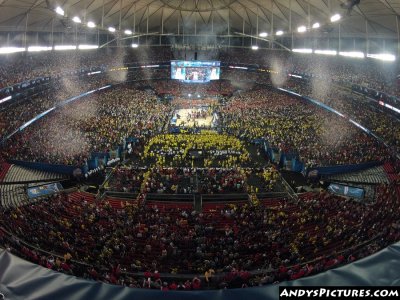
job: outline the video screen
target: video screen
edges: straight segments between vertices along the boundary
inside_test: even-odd
[[[211,80],[220,80],[220,61],[171,61],[171,79],[176,79],[184,82],[193,83],[203,83],[208,82]]]
[[[348,185],[344,185],[332,183],[328,186],[328,190],[333,193],[338,195],[359,199],[363,199],[365,195],[365,190],[361,188],[346,186]]]

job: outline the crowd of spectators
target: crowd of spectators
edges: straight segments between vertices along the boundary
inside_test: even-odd
[[[170,61],[172,57],[172,50],[168,47],[141,47],[140,49],[120,48],[104,48],[95,50],[59,51],[41,52],[37,53],[27,52],[14,54],[0,57],[0,89],[9,86],[39,77],[43,77],[47,76],[56,77],[67,74],[70,74],[83,69],[89,69],[93,67],[100,67],[104,69],[119,67],[136,63],[152,63]]]
[[[259,89],[240,94],[230,99],[226,106],[221,109],[221,114],[225,131],[230,134],[251,140],[262,138],[266,140],[272,148],[275,148],[285,153],[297,153],[300,159],[306,166],[323,165],[357,164],[370,161],[384,161],[389,155],[387,148],[382,144],[348,122],[348,121],[307,102],[275,91],[271,89]]]
[[[111,207],[107,201],[95,203],[83,198],[76,202],[65,194],[16,208],[1,209],[0,228],[0,243],[9,250],[45,267],[69,274],[120,285],[167,290],[187,290],[205,288],[209,286],[223,288],[255,286],[301,278],[371,254],[399,239],[399,203],[395,188],[384,185],[377,188],[375,204],[368,206],[325,193],[303,195],[297,203],[283,201],[272,207],[264,205],[229,205],[222,209],[209,209],[199,212],[177,206],[161,210],[154,206],[128,204],[119,209]],[[158,166],[149,169],[117,168],[109,184],[109,189],[114,191],[156,193],[238,193],[248,191],[249,171],[237,167],[249,160],[249,153],[242,139],[249,141],[262,138],[279,151],[296,154],[307,166],[349,164],[385,160],[390,154],[383,144],[375,140],[345,120],[306,102],[265,88],[242,92],[233,97],[219,110],[225,134],[205,133],[196,135],[176,134],[160,134],[172,112],[173,106],[158,101],[154,94],[142,89],[148,85],[158,93],[183,95],[187,93],[212,94],[231,94],[238,88],[246,90],[251,85],[239,84],[243,73],[228,71],[224,80],[196,86],[167,81],[140,83],[140,90],[125,85],[93,94],[57,110],[14,136],[0,153],[0,157],[72,165],[84,165],[91,152],[107,151],[122,143],[126,137],[147,138],[149,142],[143,151],[142,158]],[[219,53],[221,60],[228,63],[249,63],[274,69],[307,74],[340,83],[351,82],[400,95],[394,80],[398,66],[389,67],[367,60],[361,63],[346,59],[305,56],[278,51],[260,57],[259,53],[231,50]],[[159,47],[150,51],[111,49],[65,54],[18,54],[1,59],[0,70],[0,88],[42,75],[58,76],[63,73],[97,65],[103,67],[123,67],[133,61],[148,62],[167,61],[172,58],[171,49]],[[0,113],[0,135],[4,136],[36,115],[72,96],[107,83],[108,77],[104,79],[89,79],[80,83],[57,81],[47,90],[22,102],[13,103]],[[400,138],[398,121],[364,104],[366,100],[341,92],[328,92],[322,96],[306,86],[294,85],[298,92],[313,96],[366,125],[398,151]],[[150,78],[165,75],[159,70],[142,69],[117,80]],[[273,189],[278,174],[272,169],[257,174],[265,180],[267,189]],[[202,276],[181,280],[163,280],[162,273],[177,275],[206,273],[207,281]],[[190,164],[199,158],[206,169],[170,167]],[[270,80],[247,72],[249,81]],[[263,266],[268,267],[261,272],[250,272]]]
[[[302,73],[325,80],[329,79],[339,83],[348,81],[382,90],[389,89],[393,90],[397,85],[392,82],[391,86],[387,87],[387,82],[396,78],[397,64],[384,64],[375,62],[371,60],[359,60],[337,57],[326,57],[314,55],[307,56],[283,51],[250,51],[243,49],[228,49],[219,51],[219,59],[228,64],[248,63],[266,67],[266,71],[275,71],[283,73],[292,72]],[[1,69],[3,80],[8,80],[8,85],[41,76],[49,75],[54,76],[96,66],[106,69],[114,69],[115,74],[120,73],[119,67],[132,66],[134,62],[152,62],[169,61],[173,56],[173,51],[167,47],[147,47],[139,49],[100,49],[93,51],[83,51],[36,53],[27,53],[11,55],[2,58]],[[62,100],[99,84],[88,81],[71,83],[64,80],[58,80],[50,89],[23,102],[23,110],[20,103],[15,103],[13,108],[3,110],[1,118],[5,124],[0,125],[2,136],[13,131],[20,125],[38,113],[42,112]],[[248,72],[243,76],[244,71],[227,68],[222,73],[222,77],[229,80],[213,81],[206,85],[185,85],[175,81],[159,81],[152,84],[157,93],[184,94],[194,92],[194,94],[210,94],[214,93],[231,94],[236,88],[241,88],[240,81],[246,80],[262,82],[264,78],[269,83],[269,76],[265,73],[260,74]],[[128,72],[125,79],[166,78],[164,73],[168,73],[169,69],[160,70],[149,68],[140,68],[134,72]],[[110,75],[99,80],[93,78],[92,81],[100,81],[105,82],[114,76]],[[387,127],[396,128],[389,123],[380,132],[392,132]],[[397,141],[397,133],[392,139],[392,144]],[[378,81],[385,81],[385,83],[375,83]]]
[[[319,55],[304,55],[281,50],[264,50],[254,51],[247,49],[220,49],[213,59],[218,59],[227,65],[248,64],[283,73],[298,73],[329,80],[339,83],[349,84],[353,83],[393,95],[400,96],[400,91],[397,77],[400,69],[397,63],[387,64],[371,59],[360,60],[341,57],[326,57]],[[174,57],[174,51],[169,47],[141,47],[137,49],[108,48],[86,51],[54,51],[42,53],[19,53],[0,58],[0,88],[8,86],[38,77],[49,76],[55,77],[84,69],[98,67],[103,69],[118,68],[144,62],[152,64],[169,61],[174,58],[178,59],[183,57]],[[224,93],[231,91],[228,87],[222,89]],[[175,55],[179,55],[175,50]],[[223,78],[228,78],[225,74]],[[146,72],[150,72],[147,68]]]
[[[230,82],[234,89],[235,90],[249,90],[257,86],[257,83],[268,84],[270,85],[272,83],[271,81],[270,74],[262,72],[250,72],[246,70],[236,69],[230,69],[228,68],[223,70],[221,74],[221,78]]]
[[[197,98],[199,94],[201,97],[208,96],[216,96],[223,95],[227,96],[233,94],[234,88],[229,80],[223,80],[211,81],[207,84],[189,83],[183,83],[176,80],[164,80],[162,81],[155,81],[152,85],[157,93],[161,95],[166,95],[181,96],[188,97],[189,93],[191,96],[189,97]]]
[[[291,80],[287,85],[292,90],[303,95],[306,95],[319,101],[333,108],[356,121],[373,132],[392,148],[395,152],[400,153],[400,121],[388,111],[386,110],[375,102],[365,98],[365,97],[348,91],[344,91],[336,88],[332,89],[324,89],[317,91],[313,89],[310,83]]]
[[[397,62],[387,63],[372,59],[363,59],[363,60],[339,56],[335,57],[314,54],[308,55],[279,50],[265,50],[253,51],[249,49],[235,49],[231,48],[219,52],[219,59],[225,63],[230,64],[251,64],[257,67],[267,67],[271,70],[287,74],[292,73],[301,74],[310,77],[315,77],[335,83],[348,85],[355,84],[399,97],[400,95],[400,85],[398,79],[400,72],[400,67]]]
[[[105,187],[108,191],[119,192],[141,193],[184,194],[192,194],[196,193],[205,194],[221,194],[270,192],[274,190],[280,180],[278,171],[274,167],[256,168],[193,168],[189,167],[179,168],[171,168],[155,167],[149,168],[137,167],[130,165],[124,165],[115,168]]]
[[[247,192],[247,180],[249,176],[251,171],[243,169],[221,169],[209,168],[197,171],[198,177],[198,192],[205,194],[232,193],[242,193]]]
[[[245,144],[234,136],[222,135],[212,131],[203,131],[199,134],[162,134],[151,138],[144,148],[143,158],[159,166],[191,166],[195,160],[200,162],[201,166],[206,167],[222,167],[226,168],[238,166],[242,166],[251,159]]]
[[[270,168],[264,168],[263,171],[259,176],[264,180],[265,184],[264,188],[263,186],[263,191],[273,191],[275,186],[276,185],[278,181],[279,175],[278,171],[274,168],[272,167],[268,167]],[[258,190],[255,190],[255,192],[258,192]]]
[[[114,169],[111,177],[107,184],[106,189],[117,192],[124,192],[137,193],[141,192],[142,186],[143,181],[146,170],[142,168],[136,168],[127,166],[123,166]]]
[[[124,139],[128,137],[142,138],[156,134],[163,128],[170,108],[167,104],[159,103],[153,94],[131,88],[120,86],[116,89],[104,90],[73,102],[55,111],[50,115],[43,118],[33,124],[7,142],[3,152],[6,157],[22,160],[81,166],[86,162],[91,152],[107,152],[124,143]]]
[[[57,110],[13,137],[3,152],[5,157],[33,161],[70,164],[83,164],[91,151],[103,151],[110,150],[123,142],[124,137],[149,137],[155,133],[160,132],[172,111],[172,106],[168,102],[160,104],[152,93],[126,88],[115,89],[102,91]],[[360,163],[374,160],[382,161],[387,158],[388,152],[383,145],[358,129],[345,120],[305,102],[269,89],[256,89],[233,96],[220,111],[223,126],[227,133],[249,141],[263,137],[272,147],[285,152],[296,152],[307,166],[314,165],[328,165]],[[202,165],[206,167],[212,166],[231,167],[248,161],[248,153],[244,146],[234,137],[214,135],[170,135],[154,136],[145,149],[142,157],[163,166],[181,166],[196,160],[203,159]],[[322,100],[340,111],[352,112],[354,119],[365,125],[369,124],[375,132],[398,151],[399,132],[396,120],[379,112],[371,110],[366,104],[363,110],[358,109],[359,99],[352,98],[343,92],[332,93]],[[70,89],[52,89],[47,96],[34,97],[24,102],[26,109],[19,110],[20,106],[15,104],[2,113],[7,125],[3,128],[4,136],[37,114],[73,93]],[[308,94],[313,92],[302,85],[292,85],[292,89]],[[92,84],[98,86],[105,82],[94,80]],[[205,159],[200,151],[208,152]]]
[[[323,192],[305,194],[296,202],[279,201],[272,207],[261,204],[255,205],[230,205],[220,209],[209,208],[200,212],[179,208],[179,204],[160,211],[155,205],[126,205],[119,209],[112,208],[108,202],[94,203],[83,198],[76,201],[62,195],[2,212],[1,226],[13,236],[3,232],[0,236],[1,243],[10,250],[48,268],[83,277],[128,286],[161,289],[166,281],[169,288],[173,280],[162,280],[162,285],[155,283],[166,272],[178,279],[181,274],[202,274],[211,269],[220,274],[217,281],[213,281],[212,286],[222,288],[254,286],[295,279],[320,272],[373,253],[399,239],[398,226],[399,205],[396,190],[384,185],[377,187],[375,204],[369,206]],[[208,287],[203,277],[198,276],[197,288]],[[32,246],[55,255],[42,254]],[[185,289],[194,289],[193,280]],[[266,268],[258,272],[249,272],[261,268]]]
[[[149,170],[146,182],[144,184],[143,193],[186,194],[191,194],[195,193],[208,194],[237,193],[243,193],[247,192],[247,179],[252,171],[239,168],[232,168],[228,169],[218,168],[203,168],[199,169],[186,167],[188,168],[153,168]]]
[[[314,55],[310,56],[298,55],[294,55],[292,59],[292,71],[299,73],[306,73],[315,77],[318,77],[324,80],[329,80],[341,84],[355,84],[397,96],[400,96],[400,88],[397,80],[397,76],[400,72],[399,64],[395,63],[384,63],[371,59],[361,60],[338,57],[327,57]]]
[[[212,110],[217,106],[218,102],[218,98],[209,97],[199,98],[193,97],[195,98],[191,99],[187,97],[174,97],[171,104],[175,107],[181,109],[190,109],[195,108],[208,107]]]
[[[0,139],[11,133],[31,119],[66,100],[72,97],[80,94],[103,86],[109,82],[109,78],[103,76],[93,77],[79,78],[66,78],[52,81],[45,87],[41,90],[28,96],[15,100],[7,102],[0,108],[0,120],[5,125],[0,127]]]

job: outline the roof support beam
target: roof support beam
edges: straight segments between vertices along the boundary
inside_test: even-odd
[[[119,30],[121,30],[122,15],[122,1],[124,0],[120,0],[120,5],[119,20]]]
[[[130,6],[135,5],[134,9],[134,13],[136,13],[136,11],[139,11],[145,8],[147,9],[147,5],[148,6],[157,1],[160,1],[158,0],[154,0],[147,4],[141,7],[137,10],[136,9],[136,5],[137,3],[141,4],[139,2],[143,0],[137,0],[135,1],[134,1],[130,4],[132,5]],[[129,15],[124,18],[128,18],[132,16],[132,14]]]
[[[396,15],[398,15],[398,14],[394,8],[389,4],[387,0],[379,0],[383,5],[389,9]]]
[[[396,15],[395,18],[396,16],[396,21],[397,35],[397,39],[398,53],[398,57],[400,57],[400,27],[399,16]]]

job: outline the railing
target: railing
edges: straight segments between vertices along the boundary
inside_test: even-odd
[[[64,256],[50,252],[34,246],[20,239],[3,227],[0,227],[1,231],[8,235],[10,241],[14,244],[16,239],[18,241],[17,245],[19,246],[23,245],[29,249],[36,251],[43,255],[58,258],[63,262]],[[337,256],[351,251],[353,255],[361,251],[371,243],[384,235],[381,233],[366,241],[351,247],[342,250],[335,253]],[[196,276],[201,279],[206,278],[202,275],[196,274],[180,274],[160,273],[160,277],[163,279],[176,280],[185,280],[194,278]],[[252,276],[277,273],[280,269],[267,268],[265,264],[261,269],[249,271]],[[95,268],[101,271],[108,272],[108,268],[102,266],[100,267],[80,261],[72,259],[71,263],[88,268]],[[308,265],[312,265],[322,261],[326,258],[324,257],[320,257],[300,264],[288,266],[287,269],[289,270],[296,266],[304,267]],[[121,275],[137,278],[144,278],[144,272],[130,272],[122,271]],[[212,278],[216,279],[217,283],[224,279],[230,272],[215,273]],[[333,268],[340,266],[336,265]]]
[[[244,201],[248,200],[248,193],[237,193],[233,194],[201,194],[202,202],[203,203],[210,203],[232,201],[233,204],[235,200],[236,201]]]
[[[139,194],[139,193],[120,192],[107,191],[105,191],[103,195],[103,197],[114,197],[123,200],[135,200],[138,198]]]
[[[146,196],[146,201],[158,201],[167,203],[169,202],[194,203],[194,194],[190,193],[191,194],[165,194],[159,193],[161,194],[153,193],[147,193]]]
[[[291,200],[296,201],[298,200],[298,197],[294,190],[292,188],[284,178],[281,174],[282,173],[278,172],[279,176],[279,178],[283,184],[288,193],[288,194],[291,199]]]
[[[257,198],[262,199],[276,199],[291,198],[289,194],[286,192],[266,192],[262,193],[256,193]]]

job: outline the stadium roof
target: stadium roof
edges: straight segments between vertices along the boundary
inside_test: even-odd
[[[400,7],[400,0],[363,0],[350,11],[342,6],[357,0],[0,0],[0,31],[34,31],[61,31],[70,29],[74,23],[70,20],[76,15],[84,22],[93,21],[100,28],[107,29],[110,25],[118,30],[129,29],[136,32],[173,33],[197,33],[232,34],[238,32],[255,35],[263,31],[270,33],[280,30],[286,32],[295,32],[300,25],[311,27],[313,23],[317,22],[321,24],[320,32],[327,34],[332,31],[335,24],[330,24],[330,18],[334,13],[339,13],[343,16],[340,22],[342,36],[366,37],[367,31],[369,36],[382,36],[394,38],[398,38]],[[64,17],[56,14],[54,10],[59,5],[65,12]]]

